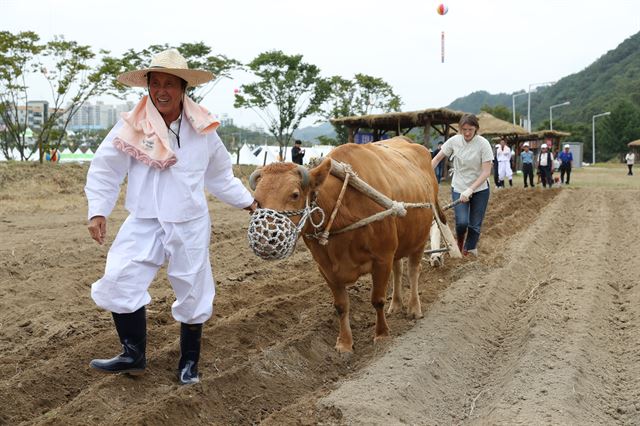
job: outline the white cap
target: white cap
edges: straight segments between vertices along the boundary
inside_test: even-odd
[[[548,148],[547,144],[545,143],[544,142],[541,146],[541,150],[543,148]]]
[[[529,147],[530,146],[529,142],[524,142],[523,147]]]
[[[569,144],[565,144],[564,146],[565,150],[566,148],[570,148],[570,145]]]
[[[495,148],[498,148],[502,145],[499,144],[495,144]]]

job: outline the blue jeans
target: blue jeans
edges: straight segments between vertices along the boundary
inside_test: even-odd
[[[487,189],[480,191],[474,193],[468,203],[460,203],[454,207],[456,227],[456,233],[458,238],[462,238],[466,233],[466,238],[464,246],[464,250],[471,250],[476,248],[480,235],[481,227],[488,204],[490,193],[489,187]],[[455,203],[460,197],[460,194],[452,189],[452,199]]]
[[[440,183],[443,176],[444,165],[443,160],[436,167],[435,171],[437,182]]]

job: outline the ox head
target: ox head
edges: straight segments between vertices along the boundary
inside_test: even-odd
[[[327,177],[332,162],[328,160],[324,166],[322,164],[310,171],[303,167],[290,163],[275,163],[255,171],[249,178],[250,187],[254,190],[254,197],[260,206],[252,215],[247,234],[250,247],[256,255],[264,259],[282,259],[291,255],[302,230],[315,209],[319,209],[319,213],[324,217],[320,208],[309,208],[306,201],[310,192],[318,188]],[[322,225],[322,220],[313,227]]]
[[[292,211],[304,208],[307,197],[311,191],[317,190],[322,184],[330,172],[331,160],[327,157],[321,164],[310,170],[304,167],[291,163],[274,163],[256,170],[249,178],[249,185],[254,192],[254,196],[260,207],[280,211]],[[293,222],[298,223],[299,217],[292,217]]]

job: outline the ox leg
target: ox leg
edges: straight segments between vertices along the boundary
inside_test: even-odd
[[[334,298],[334,306],[339,319],[339,325],[340,329],[335,348],[339,353],[349,353],[353,352],[353,342],[349,316],[350,304],[348,294],[346,289],[346,285],[342,284],[330,285]]]
[[[416,319],[424,317],[421,310],[421,304],[418,291],[419,274],[421,269],[422,251],[420,251],[409,256],[409,271],[410,291],[410,295],[408,303],[408,313],[410,317]]]
[[[430,245],[431,249],[440,249],[441,245],[441,233],[437,224],[434,220],[431,225],[430,232]],[[432,253],[430,256],[430,265],[434,267],[443,266],[444,260],[443,253]]]
[[[389,337],[389,328],[385,316],[384,307],[386,296],[387,285],[390,277],[393,261],[388,261],[390,262],[375,264],[372,271],[372,277],[373,285],[371,295],[371,302],[376,311],[376,320],[374,341],[376,341]]]
[[[392,314],[402,312],[403,305],[402,302],[402,273],[403,275],[402,259],[399,259],[393,262],[393,288],[392,292],[391,303],[387,312],[388,314]]]

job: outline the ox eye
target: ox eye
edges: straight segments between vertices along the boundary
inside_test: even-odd
[[[300,197],[300,193],[298,191],[291,193],[291,199],[294,201],[298,200]]]

